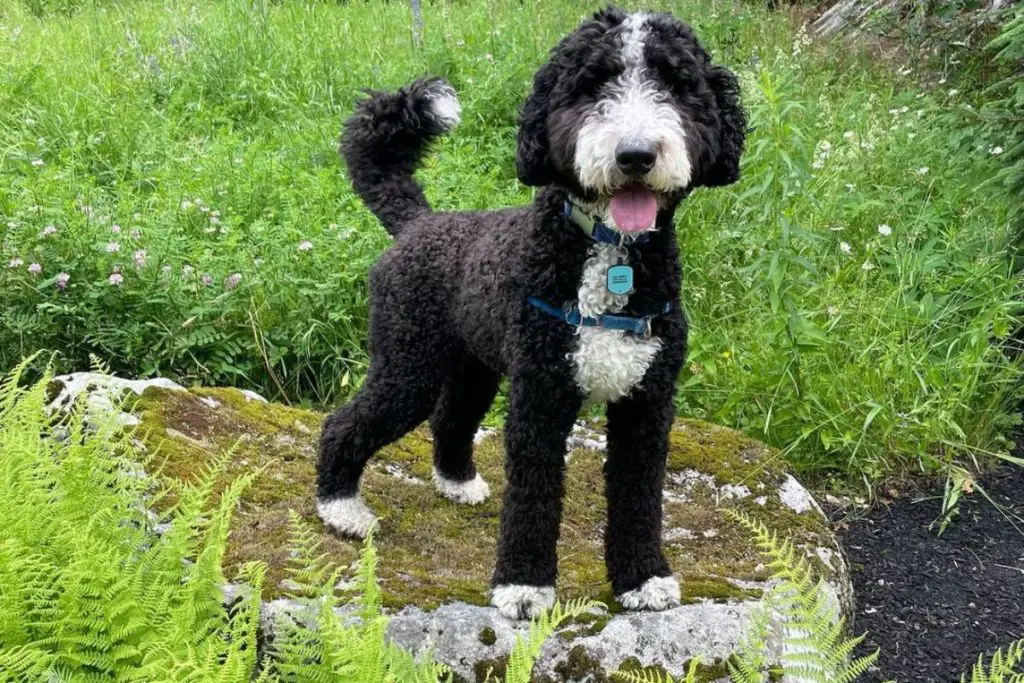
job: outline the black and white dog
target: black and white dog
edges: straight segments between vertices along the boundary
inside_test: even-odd
[[[491,601],[508,618],[533,617],[553,603],[567,436],[584,402],[607,402],[608,453],[605,467],[608,519],[605,544],[607,572],[615,594],[625,608],[660,610],[679,604],[681,592],[661,550],[662,490],[676,379],[685,355],[687,327],[680,303],[681,270],[673,219],[675,208],[695,188],[736,182],[746,126],[734,74],[712,62],[688,26],[666,14],[628,14],[611,7],[583,23],[552,51],[549,62],[540,69],[520,118],[516,164],[520,181],[540,188],[532,205],[490,212],[433,213],[412,175],[432,140],[454,128],[461,110],[453,89],[441,79],[422,79],[394,93],[372,93],[347,122],[341,146],[355,189],[396,240],[371,269],[370,366],[366,382],[354,399],[326,420],[319,446],[317,511],[327,525],[340,534],[362,536],[376,519],[357,493],[361,474],[372,454],[429,418],[434,438],[435,481],[441,494],[460,503],[477,504],[490,494],[472,462],[472,439],[505,373],[511,380],[505,436],[507,478]]]

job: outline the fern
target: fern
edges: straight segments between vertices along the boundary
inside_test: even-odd
[[[0,528],[4,529],[0,555],[0,680],[93,680],[116,681],[163,680],[249,680],[256,670],[255,639],[262,569],[252,565],[242,572],[255,591],[229,612],[222,606],[222,563],[233,509],[253,475],[235,480],[220,493],[216,508],[209,505],[224,465],[210,469],[196,483],[178,487],[178,504],[162,518],[152,518],[149,493],[158,484],[144,473],[150,460],[138,451],[110,416],[90,414],[87,429],[83,405],[76,406],[63,419],[48,419],[45,406],[49,371],[33,387],[18,387],[25,362],[0,382]],[[170,525],[167,534],[154,533],[157,521]]]
[[[646,671],[620,671],[612,673],[612,679],[626,683],[675,683],[674,679],[669,675],[656,671],[648,670]],[[680,683],[697,683],[697,678],[699,663],[699,659],[695,658],[690,661],[685,680]]]
[[[540,653],[544,643],[565,621],[574,619],[598,607],[597,603],[584,599],[576,599],[563,604],[556,602],[552,609],[545,612],[531,622],[526,638],[518,636],[509,657],[505,675],[504,683],[527,683],[531,680],[533,667]]]
[[[765,683],[765,656],[764,652],[770,629],[770,614],[777,614],[781,623],[781,666],[784,679],[793,683],[849,683],[860,678],[878,658],[878,651],[862,658],[850,659],[851,654],[864,637],[844,638],[844,620],[837,618],[836,609],[825,590],[823,580],[816,579],[804,554],[796,549],[790,540],[781,540],[762,523],[737,511],[730,511],[730,516],[751,532],[758,547],[770,559],[769,566],[773,571],[772,580],[778,584],[769,597],[764,611],[755,618],[753,627],[730,667],[733,683]]]
[[[984,655],[979,656],[978,662],[974,665],[969,682],[965,675],[961,677],[961,683],[1020,683],[1024,683],[1024,638],[1008,646],[1005,656],[1001,650],[997,650],[992,656],[987,671],[984,662]]]
[[[293,548],[291,574],[295,589],[291,596],[302,608],[296,613],[279,615],[274,626],[275,636],[271,651],[282,680],[299,682],[406,683],[436,683],[447,671],[446,667],[434,662],[428,653],[423,663],[416,663],[412,656],[387,642],[385,635],[388,619],[381,611],[380,589],[376,577],[377,558],[372,532],[368,536],[361,551],[356,579],[360,595],[351,605],[341,606],[335,588],[341,573],[321,550],[321,540],[292,512],[291,517],[291,544]]]

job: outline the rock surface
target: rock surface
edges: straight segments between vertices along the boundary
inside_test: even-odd
[[[537,682],[606,681],[609,672],[625,667],[653,667],[679,676],[694,656],[706,664],[702,681],[724,677],[724,660],[735,650],[768,585],[766,568],[748,533],[724,512],[737,509],[759,520],[800,547],[828,581],[845,617],[852,613],[852,594],[846,563],[820,509],[803,486],[783,470],[778,454],[737,432],[701,422],[681,419],[673,426],[664,494],[666,555],[683,587],[684,605],[662,613],[622,612],[612,598],[602,563],[604,512],[602,466],[605,441],[600,419],[579,424],[567,444],[567,493],[561,533],[558,598],[594,598],[611,607],[567,626],[547,643],[533,675]],[[114,409],[117,400],[128,397],[120,422],[133,429],[139,446],[149,451],[163,478],[189,479],[226,452],[232,452],[225,478],[260,470],[237,511],[225,563],[229,578],[246,561],[260,560],[268,564],[265,616],[296,607],[289,597],[289,511],[322,534],[323,550],[350,575],[361,545],[327,534],[314,511],[314,459],[322,414],[268,403],[256,394],[232,389],[187,389],[161,379],[143,383],[80,374],[55,379],[51,395],[59,408],[84,391],[91,409]],[[377,455],[363,479],[362,495],[381,521],[376,540],[384,605],[392,615],[388,636],[416,653],[430,649],[465,681],[483,681],[489,669],[499,673],[517,635],[525,633],[527,624],[508,621],[487,605],[503,489],[501,437],[498,430],[482,430],[476,439],[475,458],[479,472],[491,485],[492,497],[480,506],[459,506],[437,494],[432,479],[430,431],[423,427]]]

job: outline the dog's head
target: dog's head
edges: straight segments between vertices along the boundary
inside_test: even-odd
[[[725,185],[737,181],[746,125],[735,76],[722,66],[714,66],[689,27],[668,14],[627,14],[613,7],[597,13],[553,49],[549,62],[536,73],[533,90],[521,112],[516,163],[520,180],[529,185],[559,185],[603,213],[611,226],[632,233],[653,228],[658,208],[676,204],[693,187]]]

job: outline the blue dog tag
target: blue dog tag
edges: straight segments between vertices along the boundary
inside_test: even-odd
[[[610,266],[607,271],[607,288],[610,293],[617,295],[626,295],[633,292],[633,267],[624,264]]]

